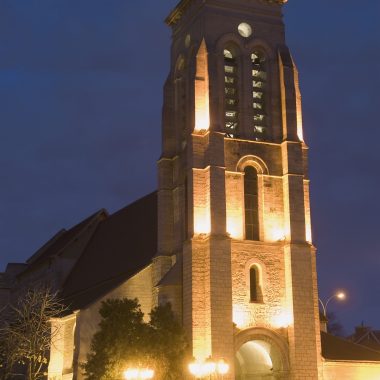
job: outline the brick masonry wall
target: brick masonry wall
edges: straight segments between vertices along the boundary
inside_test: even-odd
[[[264,327],[274,329],[281,328],[281,319],[286,311],[285,274],[283,250],[281,242],[273,245],[258,242],[242,241],[233,241],[231,258],[232,264],[232,288],[233,314],[234,322],[239,329],[243,329],[253,327]],[[250,303],[250,294],[249,271],[252,264],[258,264],[261,269],[263,303]]]

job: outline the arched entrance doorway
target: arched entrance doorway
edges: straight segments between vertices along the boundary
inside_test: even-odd
[[[235,362],[235,376],[236,380],[284,380],[289,378],[288,346],[286,340],[275,332],[270,330],[259,328],[254,328],[249,330],[241,331],[235,338],[235,347],[236,351]]]

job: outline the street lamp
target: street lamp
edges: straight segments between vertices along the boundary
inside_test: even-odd
[[[229,370],[229,366],[227,362],[223,359],[219,359],[218,361],[214,361],[210,358],[202,362],[198,361],[194,361],[189,364],[189,369],[190,373],[198,379],[203,379],[207,378],[211,379],[215,375],[218,379],[221,375],[221,380],[227,374]]]
[[[124,375],[124,379],[129,380],[146,380],[153,379],[154,375],[154,370],[152,370],[148,368],[129,368],[122,374]]]
[[[331,296],[324,302],[319,298],[319,303],[321,304],[323,312],[324,321],[322,322],[321,323],[321,327],[324,332],[327,332],[327,326],[328,322],[327,313],[327,307],[331,300],[336,299],[342,301],[346,299],[346,295],[343,291],[339,291],[337,292]]]

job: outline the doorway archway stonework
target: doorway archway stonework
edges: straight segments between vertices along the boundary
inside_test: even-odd
[[[276,332],[272,330],[264,328],[252,328],[240,331],[235,336],[234,344],[235,346],[235,380],[289,380],[290,370],[288,348],[288,344],[285,338]]]

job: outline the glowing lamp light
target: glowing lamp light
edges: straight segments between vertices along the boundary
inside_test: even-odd
[[[343,292],[338,292],[336,295],[337,298],[341,300],[345,300],[346,298],[346,294]]]
[[[152,379],[154,376],[154,371],[150,369],[146,368],[131,368],[124,371],[124,378],[127,380],[145,380]]]
[[[197,378],[202,378],[214,375],[214,374],[218,374],[223,376],[229,372],[229,366],[223,358],[217,361],[214,361],[210,358],[205,361],[195,361],[189,364],[188,368],[190,373]]]
[[[188,367],[190,373],[196,377],[201,377],[202,375],[202,364],[197,362],[192,362],[194,363],[190,363]]]
[[[222,375],[223,375],[227,374],[229,370],[229,366],[224,359],[220,359],[217,364],[217,372]]]

